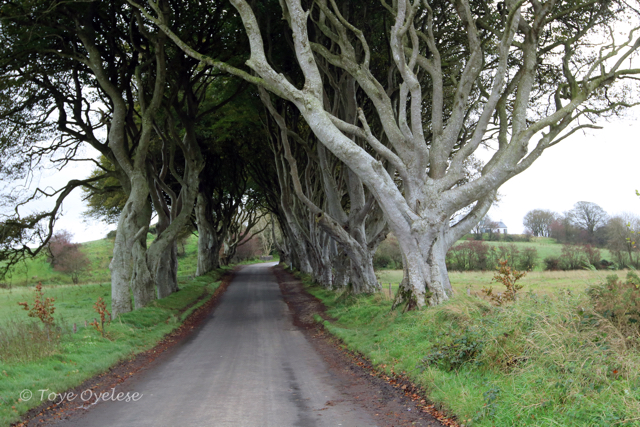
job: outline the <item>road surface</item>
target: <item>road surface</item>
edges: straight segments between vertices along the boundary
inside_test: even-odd
[[[118,388],[115,393],[138,393],[142,395],[137,402],[101,402],[81,415],[61,424],[67,426],[154,426],[245,426],[249,427],[266,426],[282,427],[287,426],[375,426],[376,422],[368,412],[344,398],[340,382],[314,350],[301,331],[293,325],[291,316],[270,268],[274,264],[259,264],[245,267],[239,271],[218,306],[198,331],[183,344],[156,364]]]

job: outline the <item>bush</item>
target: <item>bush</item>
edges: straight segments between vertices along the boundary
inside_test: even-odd
[[[527,274],[525,271],[521,272],[516,270],[509,266],[507,260],[501,260],[497,269],[497,271],[492,280],[501,283],[506,287],[506,291],[503,293],[499,292],[494,294],[492,287],[482,289],[481,292],[487,296],[493,302],[500,306],[507,302],[515,302],[517,297],[517,292],[524,287],[516,282]]]
[[[560,258],[561,261],[560,264],[562,270],[575,270],[585,268],[586,258],[578,246],[574,245],[564,244],[562,248],[562,254]]]
[[[117,234],[117,230],[112,230],[107,233],[106,238],[110,240],[115,240]]]
[[[373,259],[373,265],[375,269],[383,269],[387,268],[392,269],[396,266],[395,265],[394,261],[388,256],[383,254],[378,254],[377,252]]]
[[[456,333],[446,334],[443,340],[434,345],[426,356],[424,356],[418,366],[422,370],[429,366],[436,366],[447,371],[457,370],[463,366],[475,362],[477,357],[481,353],[484,346],[484,340],[478,331],[466,327],[462,332]]]
[[[635,343],[640,345],[640,340],[636,339],[640,336],[640,278],[634,271],[628,271],[625,281],[621,281],[616,274],[608,276],[606,283],[600,285],[586,290],[594,304],[595,310],[602,316],[607,319],[633,344],[632,337],[636,337]]]
[[[559,257],[551,256],[544,258],[545,270],[554,271],[556,271],[561,269],[561,261]]]
[[[598,269],[605,269],[613,267],[613,263],[601,258],[601,251],[597,248],[589,244],[580,246],[574,245],[564,244],[562,248],[562,255],[559,257],[547,257],[544,261],[546,270],[575,270],[587,268],[592,266]]]
[[[448,252],[446,258],[447,268],[452,271],[469,271],[486,270],[493,267],[491,247],[485,243],[481,241],[468,240],[451,248]]]
[[[582,251],[588,263],[594,267],[599,269],[603,267],[601,267],[601,253],[599,249],[590,244],[587,244],[582,247]]]
[[[522,270],[529,270],[535,267],[538,257],[536,248],[526,248],[521,252],[514,244],[493,247],[481,241],[468,240],[453,247],[448,251],[446,259],[447,268],[451,271],[482,271],[491,270],[497,268],[500,260],[506,260],[510,267]]]
[[[519,270],[528,271],[533,270],[537,263],[538,257],[538,253],[536,248],[530,247],[526,247],[520,254],[517,267]]]
[[[68,274],[71,278],[74,284],[78,284],[80,275],[90,267],[90,263],[88,258],[84,253],[79,250],[80,244],[71,243],[71,235],[68,231],[64,230],[53,235],[48,245],[49,261],[54,270]]]

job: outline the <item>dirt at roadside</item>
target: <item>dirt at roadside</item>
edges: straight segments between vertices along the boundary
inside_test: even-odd
[[[388,426],[460,426],[455,420],[448,418],[429,403],[420,389],[401,375],[390,376],[378,370],[367,360],[361,356],[345,349],[340,341],[326,332],[322,326],[313,319],[316,314],[327,320],[332,320],[326,313],[326,309],[322,302],[307,292],[297,278],[277,265],[274,269],[283,296],[294,318],[294,324],[304,331],[308,339],[330,367],[332,375],[343,383],[344,398],[352,401],[368,410],[374,419],[379,420],[379,425]]]
[[[221,279],[221,283],[209,300],[203,305],[190,314],[181,326],[167,336],[154,347],[114,366],[104,373],[87,380],[77,387],[67,391],[79,395],[84,391],[91,390],[94,396],[108,392],[139,372],[147,368],[192,334],[195,328],[203,322],[217,305],[226,289],[233,279],[234,273],[232,272],[224,275]],[[81,414],[85,409],[81,408],[77,401],[66,400],[58,405],[47,402],[31,410],[25,414],[20,422],[12,424],[11,427],[42,426],[49,426],[56,425],[61,421]],[[83,406],[89,406],[90,402],[86,402]],[[195,304],[203,298],[200,298],[191,305]],[[191,307],[185,307],[185,311]]]

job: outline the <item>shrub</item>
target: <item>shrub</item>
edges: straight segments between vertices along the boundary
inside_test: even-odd
[[[590,244],[585,244],[587,245],[582,246],[582,252],[588,263],[596,268],[601,268],[601,253],[599,249]]]
[[[105,337],[105,324],[106,316],[109,315],[108,324],[110,324],[111,320],[111,314],[106,308],[106,304],[102,297],[99,297],[97,301],[93,307],[95,311],[99,314],[100,318],[100,322],[97,321],[97,319],[90,323],[98,332],[100,332],[103,338]]]
[[[483,288],[481,292],[485,294],[492,301],[498,305],[502,305],[506,302],[516,302],[517,292],[524,287],[516,282],[525,276],[526,272],[521,272],[516,270],[509,266],[507,260],[500,260],[498,269],[492,280],[501,283],[506,287],[506,292],[494,294],[492,287],[487,288]]]
[[[436,366],[444,370],[449,371],[456,370],[467,364],[475,362],[477,357],[482,351],[484,345],[484,341],[480,333],[474,329],[466,328],[457,333],[446,334],[443,340],[437,343],[431,348],[429,353],[419,362],[418,367],[423,370],[429,366]]]
[[[525,271],[529,271],[534,269],[537,263],[538,257],[538,253],[536,248],[528,247],[521,251],[518,260],[517,269]]]
[[[29,312],[27,316],[34,318],[38,318],[45,326],[50,327],[54,322],[53,314],[55,311],[54,298],[47,297],[46,299],[43,298],[42,285],[40,281],[35,289],[35,293],[34,300],[31,306],[26,302],[18,302],[18,305],[22,306],[24,310]]]
[[[610,268],[614,265],[610,262],[601,258],[601,251],[597,248],[589,244],[580,246],[574,245],[564,244],[562,248],[562,254],[559,258],[555,257],[549,257],[544,260],[546,270],[575,270],[587,268],[592,266],[598,269],[603,269]]]
[[[53,235],[49,243],[48,249],[49,255],[49,262],[55,270],[68,274],[71,278],[74,284],[78,284],[80,275],[89,268],[90,262],[87,256],[79,250],[80,244],[71,243],[71,234],[67,231],[63,230]]]
[[[625,281],[621,281],[616,274],[608,276],[606,283],[600,285],[587,290],[587,293],[593,302],[595,310],[602,316],[611,321],[614,325],[625,337],[629,338],[638,337],[640,334],[640,278],[634,271],[628,271]],[[640,340],[636,340],[636,344]]]
[[[389,268],[393,269],[395,267],[395,263],[393,261],[389,256],[383,254],[379,254],[377,252],[373,259],[373,265],[375,269],[382,269]]]
[[[448,270],[453,271],[484,271],[494,269],[499,267],[499,260],[503,259],[508,260],[509,266],[523,270],[529,270],[535,267],[538,255],[536,248],[525,248],[522,252],[514,244],[493,247],[481,241],[468,240],[451,248],[447,253],[446,262]]]
[[[490,246],[481,241],[468,240],[451,248],[447,254],[446,261],[448,269],[452,271],[463,271],[486,270],[490,268],[492,263],[491,250]]]
[[[496,257],[498,261],[495,268],[499,268],[501,260],[505,260],[510,267],[515,267],[519,263],[520,253],[517,247],[513,243],[508,245],[500,245],[496,250]]]
[[[551,256],[544,258],[545,270],[556,271],[561,269],[560,267],[561,261],[559,257]]]
[[[117,230],[112,230],[107,233],[106,238],[111,240],[115,240],[117,234]]]
[[[586,258],[583,253],[578,246],[574,245],[564,244],[562,248],[562,254],[560,258],[560,265],[562,270],[574,270],[581,269],[585,266]]]

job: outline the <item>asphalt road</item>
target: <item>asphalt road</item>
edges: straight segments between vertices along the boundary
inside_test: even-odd
[[[375,426],[375,422],[365,410],[351,404],[343,398],[339,379],[333,375],[299,329],[293,325],[291,316],[269,267],[274,264],[259,264],[244,267],[237,275],[213,313],[191,338],[156,364],[116,390],[116,393],[138,393],[142,395],[137,402],[100,402],[82,415],[61,425],[70,426],[235,426],[278,426]]]

